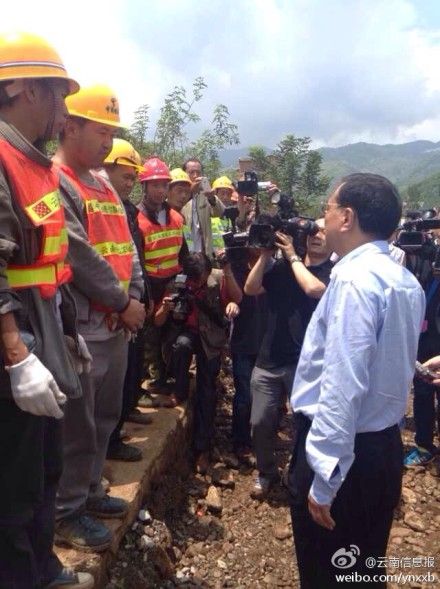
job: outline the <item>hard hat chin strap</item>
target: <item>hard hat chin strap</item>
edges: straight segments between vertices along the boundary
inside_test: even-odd
[[[50,113],[48,121],[45,130],[41,139],[44,144],[54,138],[54,127],[57,109],[56,99],[54,91],[51,83],[49,82],[46,86],[48,90],[48,103],[50,103]]]

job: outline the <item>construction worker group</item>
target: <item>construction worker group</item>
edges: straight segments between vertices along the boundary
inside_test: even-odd
[[[237,200],[232,183],[226,176],[215,181],[212,188],[203,176],[200,160],[193,159],[171,172],[162,160],[154,156],[143,162],[131,143],[116,137],[121,128],[118,97],[106,84],[83,87],[70,78],[56,50],[44,39],[30,33],[13,33],[0,36],[0,340],[2,351],[0,402],[2,461],[0,488],[0,588],[91,588],[94,580],[88,573],[75,572],[63,566],[53,550],[54,543],[88,551],[103,551],[111,545],[112,534],[100,519],[124,516],[128,506],[124,500],[107,494],[103,471],[105,458],[130,461],[141,459],[141,450],[122,441],[121,429],[125,420],[146,424],[152,419],[137,406],[152,403],[141,387],[146,361],[155,390],[166,388],[168,366],[162,353],[163,333],[161,317],[172,307],[167,298],[169,284],[188,264],[188,275],[203,275],[213,302],[212,310],[200,306],[197,311],[214,325],[215,300],[233,305],[239,303],[240,294],[229,271],[218,280],[211,264],[214,253],[224,248],[221,236],[230,226],[222,217],[225,207]],[[219,353],[210,354],[209,342],[216,338],[207,327],[199,347],[209,373],[203,389],[211,390],[219,369]],[[196,410],[200,417],[197,460],[202,469],[207,457],[206,424],[213,420],[212,402]],[[128,199],[137,180],[142,184],[142,199],[138,207]],[[165,406],[173,407],[183,399],[172,393],[163,399]],[[49,158],[46,147],[52,140],[57,140],[56,152]]]

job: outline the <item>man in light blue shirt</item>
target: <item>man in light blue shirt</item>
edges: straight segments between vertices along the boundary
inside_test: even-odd
[[[296,438],[289,473],[289,484],[294,537],[302,589],[339,586],[334,575],[346,571],[364,574],[384,573],[384,569],[368,569],[365,559],[384,557],[394,510],[400,496],[402,473],[402,446],[398,424],[404,414],[416,358],[418,340],[425,307],[423,290],[412,274],[391,260],[387,240],[395,229],[401,216],[401,202],[395,187],[383,177],[371,174],[352,174],[344,179],[331,195],[325,208],[326,243],[341,258],[333,269],[329,285],[310,322],[304,342],[292,391],[291,403],[295,416]],[[371,583],[371,587],[386,587],[385,583]]]

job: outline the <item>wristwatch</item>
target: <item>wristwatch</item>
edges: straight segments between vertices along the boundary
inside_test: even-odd
[[[301,257],[297,255],[293,255],[289,257],[289,262],[292,264],[296,262],[300,262],[302,263],[303,261]]]

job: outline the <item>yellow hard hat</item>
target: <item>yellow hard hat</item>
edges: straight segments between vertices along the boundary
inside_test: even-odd
[[[67,98],[66,103],[67,108],[70,115],[79,117],[99,123],[116,127],[125,127],[120,123],[119,110],[119,103],[115,94],[111,88],[105,85],[99,84],[81,88],[79,92],[74,95]]]
[[[0,81],[15,80],[29,78],[59,78],[64,79],[68,82],[70,95],[79,91],[79,84],[68,76],[66,69],[57,52],[46,40],[39,36],[30,33],[20,32],[0,34]]]
[[[134,168],[139,172],[142,168],[142,160],[140,155],[128,141],[116,137],[113,141],[113,145],[112,150],[104,161],[104,164],[113,164],[129,166]]]
[[[176,183],[186,183],[191,186],[192,184],[188,174],[182,169],[180,168],[176,168],[170,171],[171,180],[169,184],[170,186]]]
[[[232,191],[234,190],[234,187],[231,181],[228,177],[224,176],[218,178],[214,181],[212,186],[213,190],[224,188],[228,189]]]

